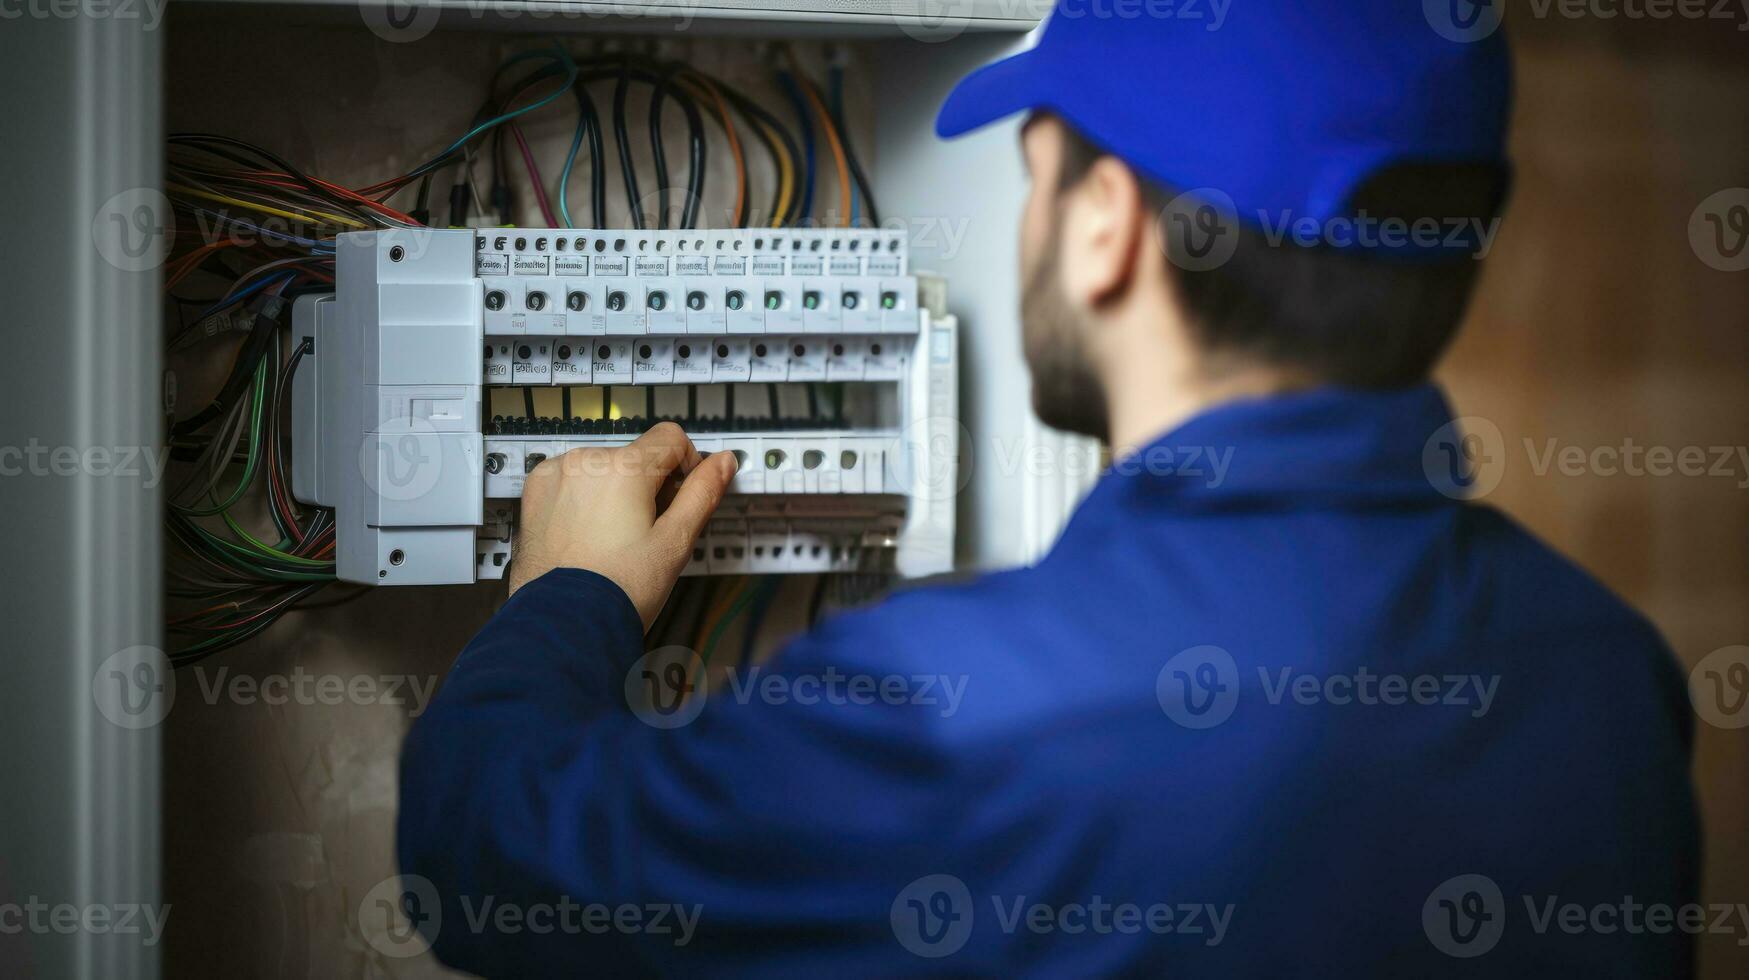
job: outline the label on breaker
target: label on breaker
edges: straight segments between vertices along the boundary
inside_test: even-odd
[[[829,261],[830,274],[834,276],[842,276],[855,277],[861,275],[861,260],[855,257],[845,256],[833,256]]]
[[[514,259],[512,267],[514,274],[521,276],[538,276],[543,277],[549,275],[549,259],[545,256],[518,254]]]
[[[598,256],[595,260],[595,275],[600,276],[629,276],[630,264],[629,259],[625,256]]]
[[[589,260],[587,256],[575,254],[555,256],[555,273],[562,276],[587,276],[589,272]]]
[[[699,255],[678,257],[676,261],[676,274],[685,277],[700,277],[709,275],[709,263],[706,257]]]
[[[795,256],[791,262],[791,274],[799,276],[821,276],[824,264],[822,259],[818,256]]]
[[[717,256],[713,262],[713,273],[720,276],[746,276],[747,262],[745,257],[735,256]]]
[[[670,264],[669,259],[640,256],[635,260],[635,267],[636,275],[643,277],[664,277],[669,275]]]
[[[509,256],[504,254],[483,252],[477,254],[476,263],[476,274],[481,276],[490,275],[508,275],[510,268]]]
[[[778,256],[762,256],[754,257],[752,263],[752,272],[754,276],[769,277],[782,276],[786,274],[786,264],[783,258]]]
[[[865,263],[868,276],[891,277],[895,278],[901,275],[901,264],[898,258],[892,255],[870,255]]]

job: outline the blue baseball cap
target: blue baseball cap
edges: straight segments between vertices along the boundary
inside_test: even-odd
[[[1494,0],[1346,0],[1330,3],[1301,0],[1060,0],[1034,48],[969,74],[950,95],[937,117],[937,134],[950,139],[1019,111],[1052,112],[1145,176],[1180,193],[1214,188],[1228,197],[1239,218],[1254,224],[1256,215],[1325,221],[1343,215],[1353,193],[1382,168],[1398,163],[1508,163],[1505,144],[1512,89],[1510,58]]]

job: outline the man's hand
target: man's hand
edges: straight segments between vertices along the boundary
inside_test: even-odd
[[[558,567],[595,571],[619,585],[633,602],[647,631],[669,596],[703,528],[717,508],[737,468],[736,458],[727,451],[703,458],[679,426],[664,421],[627,447],[614,449],[582,448],[543,462],[526,478],[516,552],[510,574],[510,593]]]

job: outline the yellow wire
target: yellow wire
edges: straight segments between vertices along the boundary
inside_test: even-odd
[[[166,183],[166,187],[171,191],[298,221],[321,220],[355,229],[368,230],[370,226],[349,218],[317,212],[299,213],[172,183]]]
[[[762,120],[754,118],[753,122],[764,131],[771,145],[776,151],[779,173],[779,196],[777,212],[772,218],[770,227],[776,228],[782,226],[783,216],[788,212],[794,191],[794,181],[793,166],[784,143],[774,128]]]

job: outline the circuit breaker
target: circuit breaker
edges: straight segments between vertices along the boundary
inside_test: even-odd
[[[703,452],[732,451],[741,465],[727,499],[692,554],[687,575],[871,572],[924,576],[951,568],[958,457],[956,321],[942,311],[940,281],[913,276],[903,233],[873,229],[598,230],[410,228],[339,235],[335,293],[298,299],[293,333],[312,348],[294,382],[293,489],[298,500],[335,509],[338,576],[345,581],[387,585],[455,584],[502,576],[513,555],[513,532],[524,479],[540,462],[579,447],[625,445],[658,420],[677,420]]]

